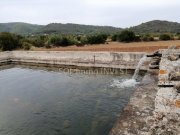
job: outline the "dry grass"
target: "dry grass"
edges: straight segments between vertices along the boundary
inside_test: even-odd
[[[87,45],[80,47],[75,46],[63,47],[49,48],[51,49],[41,48],[35,48],[32,50],[39,51],[108,51],[125,52],[153,52],[159,49],[165,49],[169,47],[167,46],[176,45],[179,49],[180,47],[180,40],[175,40],[173,41],[163,41],[145,42],[139,42],[127,43],[109,42],[108,44],[92,45]]]

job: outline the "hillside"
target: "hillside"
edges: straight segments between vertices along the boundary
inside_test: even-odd
[[[35,30],[42,28],[43,26],[41,25],[37,25],[25,23],[16,22],[14,23],[0,23],[0,32],[9,32],[19,34],[24,34],[22,35],[27,34],[31,34],[35,32],[37,31]]]
[[[52,34],[56,33],[61,34],[86,34],[103,33],[109,33],[109,34],[118,32],[119,31],[123,29],[107,26],[98,26],[88,25],[70,24],[53,23],[46,25],[37,25],[25,23],[0,23],[0,32],[9,32],[19,34]]]
[[[151,21],[144,23],[140,24],[140,25],[129,28],[131,30],[135,32],[136,33],[180,33],[180,23],[174,22],[165,21],[157,20],[153,20],[155,21]]]
[[[68,34],[86,34],[103,33],[115,33],[121,30],[120,28],[111,27],[109,26],[97,26],[87,25],[73,24],[67,23],[69,24],[54,23],[53,23],[46,25],[47,26],[41,28],[41,29],[38,30],[38,33],[44,33],[49,34],[53,33]]]
[[[109,26],[99,26],[87,25],[73,24],[69,23],[65,24],[59,23],[53,23],[46,25],[37,25],[25,23],[0,23],[0,32],[8,32],[25,35],[30,34],[56,34],[54,33],[63,34],[86,34],[103,33],[107,33],[112,34],[118,32],[122,30],[123,29]],[[136,33],[180,33],[180,23],[174,22],[163,21],[157,20],[153,20],[155,21],[148,21],[150,22],[143,23],[137,26],[131,27],[128,29],[133,31]]]

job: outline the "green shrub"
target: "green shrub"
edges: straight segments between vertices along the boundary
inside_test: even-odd
[[[52,45],[58,46],[62,44],[62,37],[60,36],[52,36],[51,38],[50,36],[49,43],[50,44],[54,44]]]
[[[35,36],[31,37],[27,37],[23,40],[26,40],[24,41],[29,43],[36,47],[44,47],[46,42],[48,41],[48,36]]]
[[[67,37],[63,37],[61,42],[61,46],[66,46],[70,45],[70,42],[68,38]]]
[[[47,39],[44,38],[40,36],[35,36],[31,37],[28,37],[24,38],[22,42],[27,42],[31,44],[36,47],[43,47],[44,46]]]
[[[78,44],[79,42],[75,37],[71,36],[63,36],[61,46],[66,46]]]
[[[58,35],[54,36],[51,36],[49,39],[49,44],[51,44],[57,46],[67,46],[77,44],[81,41],[77,41],[79,40],[75,37],[73,36],[59,36],[61,35],[57,36]]]
[[[20,48],[21,46],[21,45],[20,41],[22,37],[21,36],[13,35],[15,34],[5,33],[0,33],[0,46],[1,50],[5,51],[9,51],[13,50],[17,48]]]
[[[159,39],[164,41],[171,40],[171,36],[168,34],[161,34],[159,38]]]
[[[81,42],[81,37],[83,36],[77,36],[76,38],[78,42]]]
[[[22,46],[24,50],[30,50],[32,46],[33,45],[27,42],[23,42]]]
[[[138,35],[136,35],[134,41],[138,42],[141,41],[141,37]]]
[[[117,35],[117,40],[121,42],[130,42],[135,41],[136,37],[135,33],[131,31],[127,30],[122,31],[120,34]]]
[[[106,41],[109,35],[105,34],[100,34],[98,35],[102,36],[105,41]]]
[[[180,40],[180,36],[178,36],[178,40]]]
[[[48,48],[46,49],[51,48],[51,45],[49,44],[45,44],[45,48]]]
[[[145,42],[150,41],[154,41],[154,38],[148,34],[144,35],[143,35],[141,39],[143,41],[147,41]]]
[[[117,41],[117,34],[115,34],[111,36],[111,40],[113,41]]]
[[[97,35],[93,35],[87,36],[87,43],[90,44],[104,44],[106,41],[107,40],[107,36],[103,34],[99,34]]]
[[[88,40],[86,36],[81,36],[80,40],[80,44],[83,45],[88,44]]]

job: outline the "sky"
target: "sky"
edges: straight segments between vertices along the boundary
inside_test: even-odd
[[[177,22],[180,22],[180,0],[0,0],[0,23],[13,22],[23,22],[35,24],[41,24],[45,25],[49,23],[69,23],[84,24],[106,26],[104,25],[119,27],[123,28],[128,27],[134,26],[151,20],[165,20]]]

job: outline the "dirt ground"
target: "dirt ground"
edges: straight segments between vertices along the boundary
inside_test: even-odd
[[[63,47],[57,47],[48,49],[44,48],[33,48],[34,51],[108,51],[125,52],[153,52],[159,49],[165,49],[169,47],[167,46],[176,45],[179,49],[180,47],[180,40],[175,40],[171,41],[162,41],[144,42],[138,42],[128,43],[110,42],[105,44],[95,45],[87,45],[79,47],[75,46]]]

